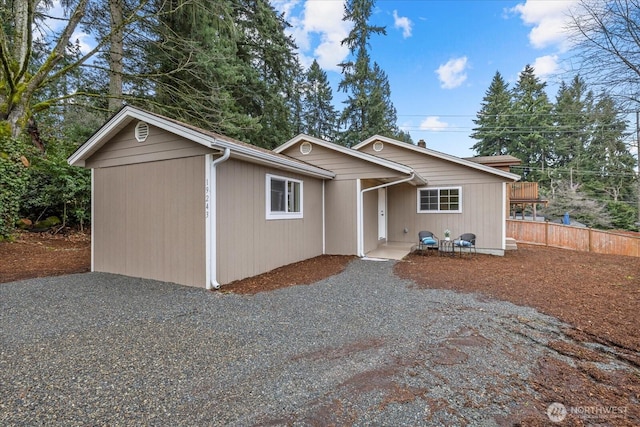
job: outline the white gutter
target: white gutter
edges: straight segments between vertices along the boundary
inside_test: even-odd
[[[363,194],[366,192],[376,190],[387,187],[408,182],[409,182],[415,178],[415,173],[411,171],[411,175],[407,178],[396,181],[391,182],[368,188],[361,190],[359,190],[359,194],[357,206],[363,206]],[[358,209],[358,249],[359,257],[365,257],[364,250],[364,230],[361,230],[363,223],[363,212],[362,208]]]
[[[95,272],[95,235],[96,237],[95,230],[95,220],[94,222],[95,216],[95,169],[91,167],[91,229],[91,272]]]
[[[322,180],[322,254],[325,255],[326,253],[326,217],[325,194],[325,180]]]
[[[205,171],[206,199],[207,206],[205,206],[207,218],[205,226],[206,228],[207,252],[206,257],[209,265],[206,289],[219,289],[221,285],[217,280],[217,231],[216,227],[217,221],[217,202],[216,179],[216,166],[229,159],[231,152],[230,148],[226,147],[222,156],[210,162]]]

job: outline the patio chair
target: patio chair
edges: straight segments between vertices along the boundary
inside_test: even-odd
[[[429,231],[420,231],[418,234],[419,241],[418,244],[418,250],[422,252],[426,250],[427,254],[429,250],[438,250],[439,246],[439,241],[438,237]]]
[[[454,246],[459,249],[460,255],[461,256],[464,249],[467,249],[470,255],[472,254],[476,254],[476,235],[472,233],[464,233],[454,240]]]

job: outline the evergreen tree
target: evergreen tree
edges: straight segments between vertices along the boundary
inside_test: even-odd
[[[369,117],[364,130],[365,135],[371,136],[376,134],[393,138],[397,138],[399,131],[397,124],[397,112],[391,100],[391,90],[387,75],[378,64],[374,61],[372,72],[372,78],[370,82],[369,97]]]
[[[294,52],[295,44],[285,33],[287,23],[266,0],[206,0],[191,2],[174,1],[161,3],[167,10],[161,16],[162,24],[158,36],[162,43],[149,44],[148,62],[160,70],[165,84],[153,90],[158,110],[178,119],[267,148],[272,148],[291,138],[296,125],[295,120],[300,99],[297,83],[301,70]],[[187,62],[189,67],[179,66]]]
[[[293,88],[292,92],[297,95],[289,99],[291,128],[292,135],[297,135],[305,132],[304,116],[305,100],[308,91],[307,76],[307,72],[305,72],[301,64],[298,61],[297,65],[298,69],[295,75],[293,83]]]
[[[326,72],[321,69],[318,63],[314,60],[306,74],[306,84],[303,105],[303,133],[330,141],[332,141],[336,138],[337,130],[337,113],[332,103],[333,96]]]
[[[396,122],[396,112],[390,100],[390,88],[386,75],[377,64],[371,65],[371,59],[368,50],[370,36],[377,34],[387,34],[384,27],[370,25],[369,22],[374,4],[374,0],[347,0],[343,20],[354,22],[354,26],[347,37],[341,42],[350,49],[351,60],[341,64],[343,76],[338,89],[348,94],[340,120],[344,129],[340,137],[340,142],[345,145],[351,146],[377,133],[381,133],[396,138],[399,134]]]
[[[527,65],[520,75],[517,83],[513,90],[513,116],[515,124],[513,137],[510,142],[508,152],[513,155],[523,160],[523,164],[529,168],[524,171],[523,178],[529,181],[540,181],[544,175],[550,159],[549,153],[550,149],[549,142],[552,132],[552,106],[545,91],[546,83],[541,82],[535,75],[533,67]]]
[[[595,105],[594,112],[594,123],[592,136],[586,150],[585,168],[591,173],[583,178],[588,191],[595,197],[607,198],[615,202],[624,200],[629,201],[633,199],[634,193],[634,167],[636,163],[634,157],[629,151],[624,141],[627,127],[619,109],[611,96],[603,94]]]
[[[161,15],[162,25],[157,27],[157,37],[165,42],[148,44],[146,66],[159,69],[161,84],[153,91],[156,104],[155,110],[180,120],[234,137],[239,137],[247,131],[260,129],[259,119],[251,115],[239,105],[236,89],[244,83],[249,75],[257,79],[257,73],[238,58],[238,45],[241,39],[238,30],[232,20],[232,2],[228,0],[207,0],[183,4],[178,7],[178,2],[165,2],[161,4],[165,10]],[[186,63],[190,63],[190,67],[180,67]],[[180,34],[178,38],[172,34]]]
[[[301,96],[296,90],[295,82],[300,68],[294,52],[296,46],[291,38],[284,33],[288,25],[281,14],[280,16],[267,0],[243,0],[234,2],[233,18],[237,25],[241,39],[238,44],[238,57],[244,66],[243,83],[234,87],[234,94],[242,112],[259,119],[260,129],[250,129],[237,136],[244,141],[270,149],[291,138],[293,133],[290,119],[292,98]]]
[[[552,146],[549,154],[552,159],[552,165],[557,168],[574,168],[579,170],[584,157],[584,150],[587,145],[590,136],[591,114],[593,107],[593,93],[587,90],[587,85],[581,77],[576,75],[569,86],[563,81],[560,85],[553,110],[553,114],[555,130],[552,141]]]
[[[512,136],[512,131],[511,127],[513,123],[511,93],[507,84],[500,73],[496,72],[483,100],[480,111],[477,116],[473,121],[476,126],[473,130],[471,137],[479,141],[472,147],[478,155],[482,156],[499,155],[507,154]]]

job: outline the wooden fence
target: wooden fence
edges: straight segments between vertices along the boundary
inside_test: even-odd
[[[570,226],[554,223],[518,220],[507,220],[506,232],[507,236],[513,238],[518,242],[556,247],[561,248],[599,253],[640,257],[640,236],[632,236],[614,232],[597,230],[589,228]]]

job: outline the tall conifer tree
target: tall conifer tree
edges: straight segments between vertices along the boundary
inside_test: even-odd
[[[511,93],[507,84],[500,73],[496,72],[481,104],[481,109],[473,121],[476,126],[473,130],[471,137],[479,141],[472,147],[479,156],[501,155],[508,153],[512,136],[513,114],[513,108],[511,98]]]
[[[584,158],[584,150],[587,145],[590,134],[591,114],[593,107],[593,93],[587,89],[585,81],[576,75],[568,86],[563,80],[560,85],[553,110],[555,130],[552,141],[552,149],[550,154],[553,158],[553,167],[567,167],[579,169]]]
[[[315,59],[306,73],[306,84],[303,105],[303,132],[312,136],[324,139],[328,141],[332,141],[336,138],[338,117],[337,113],[332,103],[333,95],[326,72],[322,70]]]
[[[377,133],[396,138],[400,133],[395,122],[396,118],[396,113],[390,99],[390,89],[387,77],[381,68],[375,64],[371,67],[371,59],[369,51],[369,40],[372,35],[379,34],[386,34],[385,27],[369,25],[369,21],[374,5],[374,0],[348,0],[345,6],[344,20],[353,22],[354,26],[347,37],[341,42],[350,49],[351,60],[341,64],[343,76],[338,89],[348,94],[340,120],[343,129],[340,139],[341,143],[348,146],[353,145]]]
[[[522,159],[524,164],[527,168],[523,174],[525,180],[532,181],[540,180],[548,166],[550,145],[549,141],[552,134],[552,119],[551,115],[552,105],[545,91],[546,83],[540,81],[535,74],[533,67],[527,65],[520,75],[513,92],[513,118],[517,124],[514,128],[514,135],[510,142],[509,153]]]

